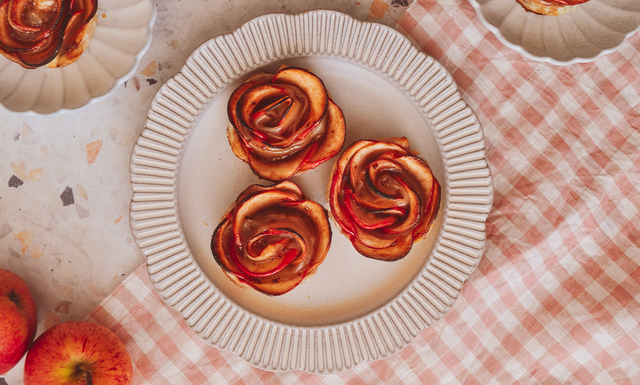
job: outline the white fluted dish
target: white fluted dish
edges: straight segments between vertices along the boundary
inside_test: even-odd
[[[144,128],[133,149],[130,167],[133,197],[130,209],[132,232],[145,257],[150,280],[161,297],[184,317],[188,325],[207,343],[236,353],[255,366],[273,371],[298,369],[314,373],[330,373],[350,368],[360,362],[385,357],[403,348],[420,332],[448,312],[463,285],[482,257],[485,238],[485,222],[493,202],[493,185],[485,157],[483,132],[475,115],[462,99],[451,76],[440,64],[417,49],[400,33],[383,25],[360,22],[344,14],[331,11],[314,11],[298,15],[269,14],[250,21],[233,33],[211,39],[193,52],[180,72],[161,86],[151,105]],[[342,108],[347,124],[346,146],[357,139],[407,136],[413,149],[426,159],[443,187],[440,214],[427,238],[415,244],[409,255],[397,262],[376,261],[359,255],[348,240],[332,223],[332,247],[316,275],[282,296],[271,297],[231,283],[211,256],[210,245],[212,233],[224,214],[240,192],[253,183],[269,184],[252,173],[249,166],[234,156],[226,138],[227,119],[226,108],[230,93],[254,70],[275,71],[282,65],[307,67],[323,80],[334,101]],[[334,159],[293,179],[309,198],[327,207],[326,192]]]
[[[640,0],[592,0],[574,7],[571,12],[557,16],[543,16],[527,12],[514,0],[469,0],[477,12],[481,20],[505,45],[534,60],[543,61],[558,65],[589,62],[615,50],[633,33],[640,27]]]
[[[45,66],[34,69],[26,69],[0,55],[0,105],[8,111],[31,114],[52,114],[81,108],[109,96],[132,75],[151,42],[151,30],[155,20],[156,11],[154,3],[150,0],[98,0],[97,23],[94,34],[88,46],[78,60],[65,67],[52,69]]]

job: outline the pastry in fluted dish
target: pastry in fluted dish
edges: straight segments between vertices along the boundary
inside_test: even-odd
[[[555,16],[568,13],[577,5],[587,2],[591,0],[516,0],[525,10],[542,15],[551,16]]]
[[[319,204],[306,198],[298,186],[289,180],[273,186],[251,185],[240,194],[231,210],[225,215],[213,234],[211,248],[214,258],[229,278],[240,286],[247,286],[268,295],[277,296],[288,292],[313,275],[325,258],[331,244],[331,231],[326,210]]]
[[[294,67],[283,67],[274,74],[260,73],[254,74],[233,92],[228,103],[228,115],[230,123],[227,132],[228,140],[235,155],[247,163],[256,175],[271,181],[279,182],[316,167],[330,159],[339,153],[344,143],[346,127],[342,111],[330,98],[322,80],[308,70]]]
[[[8,59],[17,63],[26,68],[34,68],[45,66],[52,68],[63,67],[72,63],[80,57],[93,35],[97,21],[97,0],[0,0],[0,52]]]
[[[408,140],[403,137],[380,140],[359,140],[349,146],[335,163],[329,187],[329,202],[332,215],[335,221],[359,253],[370,258],[386,261],[398,260],[407,255],[415,242],[424,238],[432,226],[439,210],[441,189],[427,162],[410,150]]]

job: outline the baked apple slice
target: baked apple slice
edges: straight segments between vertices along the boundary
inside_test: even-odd
[[[241,286],[248,286],[265,294],[276,296],[289,292],[303,281],[313,275],[325,258],[331,242],[331,231],[326,210],[321,205],[306,198],[298,186],[289,180],[273,186],[251,185],[239,195],[232,209],[225,215],[213,234],[211,248],[214,258],[229,278]]]
[[[425,237],[437,216],[440,203],[440,185],[426,162],[410,150],[407,138],[393,138],[385,140],[363,140],[357,141],[348,147],[335,163],[329,187],[329,204],[334,219],[344,234],[348,236],[357,251],[367,257],[380,260],[391,261],[400,259],[407,255],[415,242]]]
[[[330,99],[322,80],[308,70],[294,67],[284,67],[273,75],[261,73],[253,75],[233,92],[228,103],[228,115],[230,123],[227,134],[232,150],[237,157],[248,163],[255,174],[270,181],[278,182],[288,179],[294,175],[316,167],[338,154],[342,148],[345,139],[346,127],[342,110]]]
[[[591,0],[516,0],[526,11],[547,16],[557,16],[571,12],[575,6],[589,1]]]

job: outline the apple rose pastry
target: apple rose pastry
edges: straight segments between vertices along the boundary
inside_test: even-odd
[[[96,14],[97,6],[97,0],[0,0],[0,51],[4,56],[26,68],[34,68],[46,65],[52,68],[62,67],[72,63],[80,56],[88,44],[93,34],[97,20]]]
[[[380,260],[391,261],[400,259],[407,255],[415,242],[425,237],[437,215],[440,202],[440,186],[427,163],[409,150],[408,140],[404,138],[394,138],[380,141],[368,140],[359,140],[348,147],[335,163],[329,188],[329,202],[334,219],[341,229],[349,238],[357,251],[367,257]]]
[[[555,16],[568,13],[577,5],[588,1],[590,0],[516,0],[524,9],[530,12],[542,15],[551,16]]]
[[[228,103],[228,113],[230,124],[227,131],[228,139],[235,155],[249,164],[254,173],[265,179],[278,182],[288,179],[294,175],[316,167],[338,154],[344,143],[346,127],[344,117],[340,109],[329,97],[322,80],[307,70],[293,67],[283,67],[274,75],[262,73],[253,75],[233,92]]]
[[[239,195],[232,209],[225,215],[213,234],[211,247],[214,258],[229,278],[241,286],[245,285],[266,294],[275,296],[287,293],[313,274],[326,257],[331,241],[331,231],[326,210],[316,202],[306,199],[299,187],[290,180],[273,186],[252,185]]]

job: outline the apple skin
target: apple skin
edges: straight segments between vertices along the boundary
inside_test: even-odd
[[[132,376],[132,363],[129,355],[124,345],[114,333],[103,326],[89,322],[68,321],[58,324],[48,329],[38,337],[26,356],[24,372],[24,385],[59,385],[63,384],[72,385],[130,385]]]
[[[36,305],[30,290],[24,280],[14,273],[0,267],[0,313],[3,317],[0,317],[0,375],[4,375],[16,365],[27,351],[35,336],[37,328],[37,318]]]

